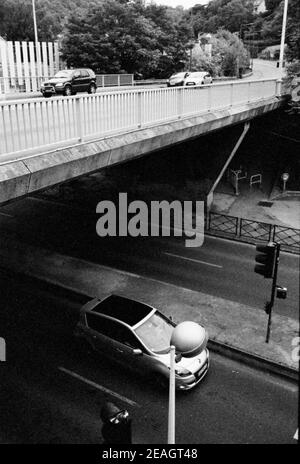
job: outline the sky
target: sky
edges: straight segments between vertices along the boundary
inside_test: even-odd
[[[170,6],[175,8],[177,6],[182,6],[185,8],[190,8],[195,5],[198,4],[206,4],[211,0],[154,0],[155,3],[163,5]]]

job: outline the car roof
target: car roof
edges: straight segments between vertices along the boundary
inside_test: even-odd
[[[96,313],[105,315],[119,320],[126,324],[130,325],[132,327],[134,326],[144,319],[152,312],[153,312],[153,308],[145,304],[131,299],[116,295],[110,295],[95,306],[91,310]]]
[[[189,72],[187,71],[182,71],[184,72],[179,72],[172,74],[171,78],[172,77],[181,76],[186,74],[187,73]]]

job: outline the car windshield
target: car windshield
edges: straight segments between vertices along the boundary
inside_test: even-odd
[[[160,354],[166,353],[169,351],[171,335],[174,327],[168,321],[164,319],[158,314],[154,313],[150,318],[146,320],[143,324],[135,329],[136,333],[148,348],[155,353]]]
[[[56,73],[54,77],[57,78],[62,78],[69,77],[72,73],[74,71],[70,70],[64,70],[62,71],[58,71],[60,72]]]
[[[185,73],[176,73],[178,74],[174,74],[170,77],[173,78],[177,78],[184,77]]]

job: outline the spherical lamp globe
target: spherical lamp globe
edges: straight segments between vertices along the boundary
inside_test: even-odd
[[[185,357],[193,357],[201,353],[206,346],[208,337],[206,331],[203,327],[196,323],[191,321],[185,321],[178,324],[174,329],[172,333],[170,344],[175,346],[177,352],[181,353]]]

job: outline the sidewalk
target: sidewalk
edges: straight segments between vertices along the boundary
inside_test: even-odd
[[[300,197],[294,197],[274,200],[270,200],[264,191],[259,189],[257,186],[253,186],[252,189],[242,190],[240,196],[235,196],[234,193],[226,193],[220,192],[220,187],[214,195],[214,199],[211,211],[215,212],[243,218],[255,221],[263,222],[298,229],[300,229]],[[270,202],[271,206],[262,206],[257,203],[264,201]]]
[[[267,316],[264,312],[245,305],[176,286],[152,279],[147,278],[59,254],[55,254],[51,251],[30,246],[16,240],[12,237],[2,236],[0,247],[1,262],[3,267],[26,274],[92,297],[96,296],[102,298],[112,293],[118,294],[146,302],[156,307],[168,316],[172,315],[175,321],[192,320],[204,325],[207,329],[211,340],[218,344],[218,351],[227,354],[229,347],[240,352],[240,358],[252,357],[256,358],[256,365],[264,361],[276,364],[278,370],[293,370],[295,376],[298,363],[292,356],[299,328],[298,321],[273,313],[271,335],[269,344],[265,343]]]

